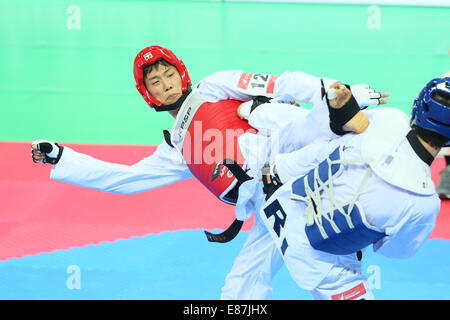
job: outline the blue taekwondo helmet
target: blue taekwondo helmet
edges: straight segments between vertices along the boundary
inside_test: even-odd
[[[436,78],[428,82],[426,86],[421,91],[418,97],[414,101],[410,123],[411,126],[415,125],[422,128],[439,134],[449,139],[445,146],[449,146],[450,144],[450,107],[443,104],[435,99],[436,93],[440,92],[444,95],[450,96],[450,77],[445,77],[441,78]]]

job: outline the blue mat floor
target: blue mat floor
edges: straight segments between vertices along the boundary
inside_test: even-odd
[[[225,277],[247,236],[246,232],[240,233],[235,240],[226,244],[216,244],[207,242],[201,229],[157,234],[76,248],[11,259],[0,262],[0,299],[6,300],[13,299],[150,299],[179,300],[219,299]],[[368,276],[376,299],[400,299],[405,300],[450,299],[450,241],[435,239],[428,240],[415,256],[405,260],[388,259],[372,252],[371,248],[366,251],[363,260],[363,272]],[[290,277],[284,266],[274,278],[274,299],[312,299],[310,293],[297,287]]]

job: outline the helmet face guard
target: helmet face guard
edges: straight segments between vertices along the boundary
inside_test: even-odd
[[[440,93],[444,95],[450,96],[450,77],[443,78],[436,78],[427,83],[427,84],[422,90],[419,95],[414,101],[410,122],[411,126],[414,125],[430,131],[435,132],[449,139],[450,143],[450,106],[447,106],[435,99],[435,94]]]
[[[136,88],[150,107],[154,108],[158,111],[166,111],[175,109],[169,106],[165,109],[161,102],[152,96],[145,86],[143,74],[143,69],[159,60],[164,60],[174,66],[178,71],[181,77],[182,83],[182,93],[185,93],[192,84],[188,73],[183,61],[177,58],[173,52],[160,46],[150,46],[140,51],[137,55],[134,62],[134,76],[136,83]]]

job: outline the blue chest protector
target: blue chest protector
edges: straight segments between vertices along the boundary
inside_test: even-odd
[[[348,204],[339,209],[334,210],[332,214],[326,213],[327,219],[318,213],[317,199],[308,198],[308,193],[315,192],[323,192],[323,190],[315,190],[317,184],[313,182],[318,178],[326,185],[330,183],[330,175],[334,175],[344,169],[341,161],[341,148],[336,148],[327,159],[322,162],[314,169],[292,183],[292,194],[294,199],[308,199],[314,213],[319,218],[309,225],[305,225],[305,231],[311,245],[314,249],[337,255],[343,255],[355,253],[360,250],[384,237],[385,233],[377,231],[368,227],[363,221],[362,217],[363,211],[357,201],[352,205]],[[342,209],[346,214],[342,214]],[[307,192],[306,188],[311,189]]]

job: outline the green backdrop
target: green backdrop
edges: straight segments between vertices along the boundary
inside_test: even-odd
[[[381,91],[391,93],[390,104],[409,113],[413,99],[428,80],[450,70],[450,8],[342,5],[205,1],[174,1],[0,0],[0,141],[31,141],[40,137],[62,142],[122,144],[159,144],[162,139],[162,130],[171,128],[173,120],[168,114],[156,113],[147,106],[134,87],[132,68],[134,57],[145,46],[156,44],[171,48],[186,63],[194,84],[206,75],[220,70],[239,69],[249,72],[280,74],[284,71],[301,70],[317,76],[326,76],[341,79],[351,84],[367,83]]]

